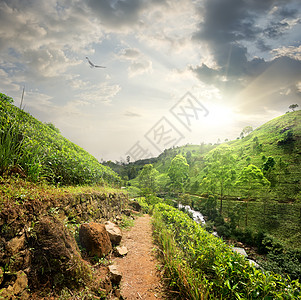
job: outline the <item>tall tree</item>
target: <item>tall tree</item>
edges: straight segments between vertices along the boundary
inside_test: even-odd
[[[189,166],[186,160],[186,158],[179,154],[172,159],[170,167],[168,171],[168,176],[169,176],[174,187],[176,191],[183,192],[184,190],[184,185],[186,181],[188,178],[188,174]]]
[[[157,181],[159,173],[153,166],[152,164],[145,164],[143,168],[139,173],[138,177],[139,185],[143,195],[146,196],[152,194],[156,191],[157,185]]]
[[[246,167],[243,168],[236,183],[236,185],[241,187],[244,191],[245,192],[247,197],[246,202],[246,210],[245,225],[247,228],[248,220],[248,204],[252,189],[253,190],[264,186],[268,187],[270,186],[270,182],[266,179],[262,171],[256,166],[252,164],[251,164]]]
[[[214,194],[218,192],[220,199],[220,213],[222,213],[223,204],[223,200],[225,192],[225,188],[230,188],[231,184],[235,179],[235,172],[233,166],[235,161],[231,153],[231,149],[228,145],[223,147],[220,147],[213,151],[211,156],[208,160],[206,170],[205,168],[206,176],[203,180],[203,185],[206,185],[207,189]]]

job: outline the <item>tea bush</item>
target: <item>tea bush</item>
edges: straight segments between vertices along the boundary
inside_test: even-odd
[[[49,126],[49,124],[44,124],[22,110],[11,104],[11,98],[5,95],[0,93],[0,176],[12,173],[25,173],[28,178],[35,181],[45,178],[51,183],[67,185],[86,184],[102,184],[106,182],[112,184],[119,184],[120,180],[119,176],[111,169],[102,165],[91,155],[83,149],[63,137],[54,126]]]
[[[168,274],[171,279],[171,284],[177,286],[181,294],[187,298],[192,299],[296,299],[301,297],[300,291],[301,286],[298,280],[293,281],[280,275],[269,272],[263,272],[257,269],[253,266],[241,255],[232,251],[231,248],[220,239],[215,237],[207,232],[198,224],[192,220],[184,213],[163,203],[156,205],[154,212],[154,224],[156,231],[157,238],[162,248],[164,254],[163,256]]]

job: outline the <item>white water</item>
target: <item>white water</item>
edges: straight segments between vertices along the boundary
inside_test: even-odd
[[[183,208],[188,212],[192,214],[193,218],[194,221],[198,223],[202,223],[204,225],[205,223],[204,216],[198,211],[193,210],[189,205],[185,205],[185,206],[180,203],[179,203],[178,207],[179,209]]]
[[[194,221],[199,224],[205,225],[206,222],[205,221],[204,217],[201,212],[193,210],[189,205],[183,205],[180,203],[179,202],[178,207],[179,209],[183,208],[187,211],[192,214],[193,218]],[[212,234],[217,237],[219,237],[216,231],[215,230]]]
[[[193,210],[189,205],[183,205],[180,203],[179,202],[178,207],[179,209],[183,208],[187,211],[192,214],[193,218],[194,221],[203,225],[205,224],[204,216],[198,211]],[[237,252],[244,256],[249,261],[251,265],[255,266],[257,268],[261,268],[258,263],[253,260],[249,259],[247,256],[247,254],[243,248],[233,247],[233,249],[232,250]],[[216,231],[215,230],[212,234],[217,237],[219,237]]]

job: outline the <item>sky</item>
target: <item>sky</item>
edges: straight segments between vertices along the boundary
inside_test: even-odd
[[[301,104],[301,0],[71,0],[0,0],[0,91],[14,98],[16,107],[20,105],[23,87],[25,91],[23,102],[24,110],[43,122],[52,122],[64,136],[89,152],[99,160],[125,160],[128,155],[132,161],[137,159],[156,156],[166,148],[187,144],[214,143],[220,141],[236,139],[245,126],[258,127],[271,119],[287,112],[290,104]],[[94,65],[106,66],[102,68],[90,66],[87,56]]]

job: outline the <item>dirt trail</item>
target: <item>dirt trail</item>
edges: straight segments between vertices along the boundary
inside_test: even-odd
[[[152,235],[151,219],[149,215],[145,215],[135,220],[135,225],[128,231],[123,231],[122,245],[126,246],[128,250],[128,254],[122,258],[116,258],[115,263],[122,274],[121,289],[121,293],[124,298],[128,300],[141,299],[168,299],[163,296],[162,287],[160,283],[160,278],[156,267],[158,263],[155,257],[153,240]]]

